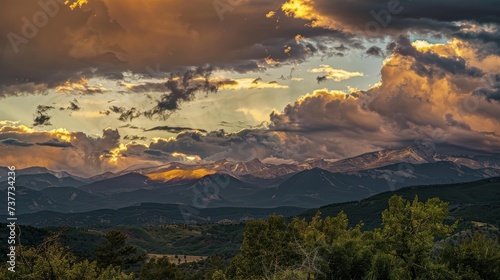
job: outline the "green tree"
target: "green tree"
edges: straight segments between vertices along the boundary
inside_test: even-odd
[[[295,239],[295,250],[301,256],[302,260],[299,270],[306,275],[304,279],[316,279],[319,277],[328,277],[328,270],[331,265],[335,265],[330,262],[333,246],[339,238],[349,236],[347,215],[342,212],[334,217],[326,217],[323,221],[319,210],[309,223],[304,219],[294,219],[289,226],[295,230],[291,231],[296,234]]]
[[[497,239],[486,238],[484,234],[480,233],[476,233],[472,239],[468,239],[457,246],[449,246],[443,250],[443,252],[440,257],[440,261],[461,275],[467,275],[468,278],[475,279],[474,277],[482,279],[500,279],[500,245]]]
[[[299,270],[305,274],[304,279],[362,279],[370,273],[375,252],[375,248],[371,239],[371,235],[366,234],[361,231],[362,223],[351,229],[348,228],[348,220],[347,216],[343,211],[334,217],[327,217],[321,220],[321,214],[319,210],[309,223],[304,220],[294,219],[291,223],[298,235],[296,245],[302,258],[302,263]]]
[[[223,270],[216,270],[212,275],[212,280],[226,280],[228,279],[226,275]]]
[[[37,247],[26,248],[19,245],[20,253],[16,267],[16,271],[13,273],[2,268],[0,272],[0,279],[11,280],[9,279],[56,280],[107,280],[111,279],[118,280],[129,280],[133,279],[133,274],[128,275],[124,273],[118,268],[111,267],[103,268],[98,267],[95,261],[91,262],[87,260],[78,261],[78,259],[65,248],[56,242],[45,242]]]
[[[124,233],[118,230],[111,230],[105,235],[105,239],[103,243],[99,245],[96,249],[96,258],[97,262],[100,267],[109,267],[107,266],[119,267],[123,269],[127,269],[134,265],[137,265],[143,263],[145,259],[145,253],[139,252],[137,248],[126,243],[127,238]]]
[[[183,279],[184,277],[183,273],[180,271],[178,267],[169,261],[168,257],[164,257],[160,258],[153,258],[143,266],[140,272],[139,276],[139,280],[170,280]]]
[[[234,257],[229,268],[229,278],[234,279],[256,279],[260,277],[271,277],[283,268],[298,264],[300,260],[300,256],[294,249],[294,235],[287,225],[283,216],[272,215],[266,220],[257,220],[248,222],[243,236],[243,243],[239,254]]]
[[[456,226],[456,223],[452,225],[447,225],[443,223],[448,214],[448,204],[436,198],[429,199],[424,203],[419,201],[416,195],[413,202],[407,201],[400,196],[394,195],[389,200],[389,208],[383,211],[382,216],[383,229],[377,231],[380,244],[387,253],[395,257],[397,261],[393,269],[398,270],[402,278],[415,279],[431,272],[434,268],[430,257],[433,246],[434,239],[439,236],[443,237],[449,235]]]

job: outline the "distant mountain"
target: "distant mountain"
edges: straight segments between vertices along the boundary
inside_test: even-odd
[[[26,213],[32,213],[47,210],[63,212],[71,211],[67,207],[59,203],[54,199],[38,191],[27,188],[21,186],[17,186],[15,194],[16,202],[16,214],[18,215]],[[3,197],[7,197],[7,188],[2,188],[4,189],[0,189],[0,193]]]
[[[450,162],[434,162],[436,163],[412,164],[395,164],[379,168],[341,173],[334,173],[317,168],[298,172],[276,187],[269,188],[246,199],[257,205],[269,207],[288,205],[308,208],[317,207],[326,203],[335,203],[360,200],[379,193],[399,189],[407,186],[424,184],[429,185],[452,183],[468,182],[500,175],[500,169],[473,169]]]
[[[420,164],[442,162],[452,162],[473,169],[500,169],[500,156],[490,155],[467,156],[438,154],[430,145],[416,144],[400,149],[391,149],[367,153],[350,158],[335,161],[326,159],[310,159],[300,163],[290,164],[270,164],[264,163],[257,159],[253,159],[247,162],[232,162],[225,159],[210,163],[196,164],[186,164],[175,162],[153,167],[131,167],[116,173],[108,172],[88,178],[79,178],[63,171],[55,172],[42,167],[35,167],[17,170],[16,175],[44,174],[49,173],[59,178],[70,177],[82,182],[91,183],[123,176],[132,173],[142,174],[151,180],[168,181],[180,183],[199,179],[206,175],[215,174],[226,174],[243,181],[269,187],[278,185],[294,174],[301,171],[318,168],[335,173],[343,172],[351,172],[381,168],[386,166],[405,163],[412,164]],[[5,180],[8,169],[0,166],[0,181]]]
[[[35,190],[41,190],[45,188],[52,187],[61,187],[63,186],[78,187],[86,184],[71,177],[63,177],[59,178],[49,173],[31,174],[24,175],[20,175],[16,173],[15,185],[19,186],[23,186]],[[5,188],[8,186],[7,181],[0,181],[0,188]]]
[[[275,187],[260,183],[263,179],[254,180],[250,183],[225,174],[211,174],[198,179],[175,181],[152,180],[147,174],[131,173],[95,182],[75,188],[62,185],[49,184],[50,180],[41,180],[40,175],[27,175],[32,181],[23,179],[15,183],[19,186],[26,185],[32,190],[29,194],[38,198],[27,200],[26,212],[33,212],[47,209],[63,212],[79,212],[107,208],[116,209],[142,203],[182,204],[208,208],[221,207],[271,207],[288,206],[312,208],[332,203],[352,201],[357,201],[382,192],[389,191],[412,185],[430,185],[450,183],[468,182],[496,176],[500,176],[500,170],[491,168],[472,169],[453,162],[437,161],[439,162],[418,164],[400,163],[373,169],[335,173],[317,168],[308,169],[280,178]],[[43,179],[60,180],[49,174],[42,174]],[[6,188],[8,183],[2,182],[0,187]],[[42,190],[38,195],[34,190]]]
[[[253,207],[252,201],[247,199],[250,196],[262,190],[263,189],[254,185],[243,182],[235,178],[225,174],[217,174],[213,175],[208,175],[198,180],[183,184],[171,185],[168,183],[156,183],[147,189],[141,189],[129,192],[124,192],[104,197],[100,200],[101,204],[114,208],[129,206],[134,204],[148,202],[155,203],[184,204],[199,207],[227,207],[231,206],[238,207]]]
[[[105,207],[104,203],[103,205],[98,206],[99,204],[100,197],[91,194],[74,187],[49,187],[51,188],[46,188],[40,191],[40,193],[47,197],[49,197],[65,210],[63,211],[59,209],[52,209],[53,211],[68,212],[77,212],[95,210],[96,207]]]
[[[442,162],[452,162],[473,169],[500,169],[500,157],[494,156],[455,156],[443,155],[436,153],[434,149],[428,145],[416,144],[400,149],[394,149],[378,151],[364,154],[350,158],[336,161],[321,159],[311,159],[301,163],[293,164],[266,164],[256,159],[246,162],[231,162],[226,160],[222,160],[212,163],[196,165],[189,165],[178,163],[170,163],[166,165],[155,167],[135,170],[136,173],[147,174],[170,171],[171,170],[193,170],[202,169],[212,173],[223,173],[250,183],[261,183],[267,186],[276,186],[283,182],[289,177],[298,172],[314,168],[318,168],[336,173],[343,172],[349,172],[374,169],[396,164],[406,163],[411,164],[420,164]]]
[[[256,181],[249,183],[225,174],[208,175],[201,179],[187,183],[174,185],[167,183],[153,183],[147,187],[132,191],[119,193],[103,198],[103,204],[118,207],[122,207],[136,203],[146,202],[165,203],[178,203],[208,207],[234,206],[239,207],[276,207],[280,206],[317,207],[330,203],[360,200],[378,193],[398,189],[410,185],[467,182],[500,175],[500,170],[494,169],[472,169],[450,162],[436,162],[421,164],[396,164],[374,169],[340,173],[334,173],[317,168],[300,171],[285,178],[275,187],[262,186]]]
[[[284,175],[304,170],[304,167],[300,167],[295,165],[281,165],[263,164],[259,159],[254,159],[247,162],[232,162],[225,160],[220,160],[213,163],[189,165],[175,162],[156,167],[152,167],[134,170],[134,172],[150,176],[154,174],[168,173],[174,171],[178,172],[183,171],[190,172],[203,171],[205,175],[212,174],[226,174],[236,178],[242,178],[246,176],[249,176],[262,179],[272,179]]]
[[[431,163],[446,161],[462,165],[472,169],[491,168],[496,169],[500,169],[500,158],[495,156],[454,156],[444,155],[436,153],[434,149],[428,145],[419,144],[415,144],[402,149],[386,150],[378,151],[364,154],[354,157],[337,161],[330,164],[325,169],[336,172],[356,171],[361,170],[372,169],[395,164],[402,163],[418,164]]]
[[[80,189],[89,193],[93,194],[97,194],[106,195],[123,192],[128,192],[141,189],[147,189],[149,184],[150,179],[146,176],[138,173],[129,173],[120,176],[102,180],[91,183],[80,187]]]
[[[443,159],[474,169],[488,168],[495,169],[500,169],[500,157],[496,156],[478,155],[476,156],[442,156]]]
[[[413,164],[401,163],[368,170],[355,171],[351,172],[346,172],[345,174],[364,176],[369,176],[374,179],[385,179],[390,188],[395,189],[410,185],[433,184],[443,184],[467,182],[493,177],[500,176],[500,169],[487,168],[473,169],[453,162],[445,161],[439,161],[433,163]]]
[[[208,208],[221,207],[268,207],[291,206],[312,208],[335,202],[343,202],[360,200],[379,193],[413,185],[429,185],[468,182],[493,177],[500,176],[500,158],[493,156],[455,156],[441,155],[424,145],[414,145],[402,149],[378,151],[339,161],[320,159],[311,159],[301,163],[276,165],[263,163],[257,159],[242,163],[223,160],[211,163],[191,165],[173,162],[165,165],[135,169],[114,173],[105,173],[89,178],[80,180],[64,172],[55,172],[39,167],[16,170],[16,186],[30,189],[31,191],[24,190],[26,212],[34,212],[47,209],[64,212],[79,212],[100,209],[104,207],[116,209],[142,203],[182,204]],[[6,181],[0,180],[0,189],[5,189],[8,185]],[[6,173],[8,169],[0,167],[0,174]]]
[[[372,169],[399,163],[409,163],[413,164],[430,163],[438,161],[437,154],[433,149],[423,145],[413,145],[402,149],[378,151],[364,154],[354,157],[337,161],[326,167],[329,170],[333,170],[337,172],[353,171],[360,170]]]
[[[354,201],[369,197],[370,191],[363,186],[352,184],[344,178],[339,178],[344,176],[340,174],[336,174],[317,168],[311,169],[297,173],[275,188],[270,188],[257,194],[257,197],[253,197],[256,202],[259,202],[266,206],[273,205],[282,205],[309,208],[336,202]],[[248,200],[252,200],[251,196]]]
[[[78,181],[84,181],[86,180],[80,177],[76,176],[75,176],[64,171],[53,171],[48,169],[44,167],[40,167],[36,166],[34,167],[30,167],[22,169],[17,169],[15,170],[16,176],[25,175],[33,175],[50,174],[58,178],[65,178],[70,177],[77,180]],[[3,181],[7,180],[7,176],[9,171],[11,171],[6,167],[0,167],[0,181]]]

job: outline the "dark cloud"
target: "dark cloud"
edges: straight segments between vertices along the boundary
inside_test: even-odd
[[[142,114],[139,110],[134,107],[128,109],[124,107],[112,106],[108,108],[110,109],[109,110],[114,113],[119,114],[119,116],[118,120],[123,121],[131,121],[136,118],[140,117]],[[105,112],[99,112],[103,114],[109,115],[108,111],[103,111]]]
[[[266,13],[277,8],[276,4],[266,0],[248,1],[226,13],[222,23],[211,1],[197,0],[179,3],[164,1],[149,1],[139,5],[133,0],[114,1],[104,0],[89,1],[84,7],[71,10],[66,6],[59,5],[55,17],[48,17],[48,23],[32,32],[27,39],[23,33],[23,16],[31,20],[33,15],[42,9],[36,0],[19,1],[13,0],[3,0],[0,18],[0,49],[3,53],[0,74],[0,96],[15,94],[41,92],[68,84],[65,90],[76,93],[93,94],[108,91],[100,87],[81,84],[83,80],[94,78],[121,81],[124,77],[123,73],[127,72],[150,78],[168,77],[165,73],[181,72],[191,67],[210,63],[214,68],[238,72],[259,71],[272,65],[265,65],[264,58],[270,57],[281,65],[300,62],[315,54],[330,51],[327,41],[334,41],[337,48],[341,42],[347,49],[360,44],[358,38],[342,32],[308,27],[305,21],[285,17],[282,11],[277,11],[280,21],[280,28],[276,30],[274,21],[262,20]],[[163,90],[160,84],[145,84],[132,89],[138,91]],[[301,33],[305,39],[297,43],[294,37]],[[289,53],[283,53],[283,46],[291,46]],[[62,33],[61,25],[66,29]],[[70,86],[78,83],[77,87]]]
[[[144,115],[149,118],[158,117],[161,119],[166,119],[174,112],[180,108],[181,103],[193,100],[197,92],[213,93],[218,91],[218,85],[210,82],[210,77],[213,70],[213,66],[200,66],[195,69],[191,69],[184,72],[183,74],[172,77],[165,83],[165,86],[169,92],[161,96],[154,108],[145,112]]]
[[[73,101],[70,101],[70,105],[68,107],[64,108],[65,107],[60,107],[59,110],[62,111],[67,110],[65,109],[72,111],[77,111],[81,110],[81,108],[78,104],[78,102],[75,98]]]
[[[486,0],[472,1],[464,0],[446,1],[424,0],[420,1],[402,0],[363,0],[359,1],[325,0],[308,1],[304,0],[289,0],[282,8],[291,16],[296,16],[311,21],[313,26],[329,28],[335,30],[341,29],[365,37],[397,36],[410,32],[426,36],[431,35],[438,37],[449,36],[483,44],[492,44],[490,51],[499,54],[500,33],[498,29],[500,8],[496,0]],[[497,28],[484,28],[488,23]],[[298,10],[298,5],[306,6]]]
[[[62,142],[57,139],[52,139],[45,142],[40,142],[36,143],[37,145],[44,146],[55,147],[62,148],[66,148],[73,147],[73,145],[69,142]]]
[[[77,111],[81,110],[81,108],[78,104],[78,101],[75,99],[74,101],[70,101],[70,104],[68,108],[67,106],[67,109],[73,111]]]
[[[316,79],[318,84],[319,84],[327,80],[327,77],[325,76],[318,76]]]
[[[252,82],[252,84],[256,84],[260,82],[262,82],[262,78],[259,77],[259,78],[254,79]]]
[[[375,46],[371,46],[371,47],[367,49],[366,54],[377,57],[383,57],[384,55],[384,54],[383,50],[379,47]]]
[[[126,124],[126,125],[119,126],[119,128],[124,128],[137,129],[141,129],[141,128],[130,124]]]
[[[334,47],[334,49],[340,52],[345,52],[349,50],[349,48],[348,48],[343,44],[340,45],[336,47]]]
[[[144,141],[148,139],[148,138],[144,136],[132,135],[126,135],[122,138],[125,140],[129,140],[133,141],[138,140],[142,140]]]
[[[26,147],[33,146],[33,144],[25,141],[23,141],[16,139],[10,138],[6,138],[8,139],[1,139],[0,141],[0,145],[7,146],[11,146]]]
[[[169,126],[159,126],[143,130],[146,131],[167,131],[171,133],[178,133],[186,131],[194,131],[194,130],[202,132],[207,132],[206,130],[202,129],[198,129],[187,127]]]
[[[484,97],[487,100],[491,102],[494,101],[500,102],[500,74],[491,75],[489,81],[490,82],[482,87],[481,87],[474,90],[474,94],[478,96]]]
[[[50,121],[51,117],[47,112],[55,108],[56,107],[43,105],[38,105],[35,114],[32,116],[34,117],[34,121],[33,125],[36,126],[46,126],[51,125]]]
[[[122,92],[146,93],[155,92],[159,92],[163,93],[170,90],[167,87],[167,83],[163,82],[148,82],[140,84],[129,84],[122,82],[120,82],[117,84],[127,89]],[[214,78],[208,81],[213,87],[234,86],[238,85],[238,81],[229,78],[219,79]],[[188,84],[192,84],[196,86],[200,86],[203,84],[198,80],[192,81]],[[170,79],[176,79],[180,77],[175,75],[170,75]],[[153,98],[148,95],[148,98]],[[203,81],[204,84],[207,81]],[[255,82],[256,84],[259,82]]]
[[[475,67],[469,66],[464,58],[457,56],[442,56],[436,53],[430,52],[422,52],[417,50],[411,43],[408,37],[404,36],[399,36],[395,45],[390,44],[393,49],[393,54],[414,58],[412,68],[417,74],[431,78],[441,78],[446,74],[469,76],[475,78],[483,76],[484,73],[479,69]]]

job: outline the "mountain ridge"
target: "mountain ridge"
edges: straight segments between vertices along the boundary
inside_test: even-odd
[[[236,178],[251,177],[265,180],[296,173],[308,169],[319,168],[333,172],[347,172],[372,169],[390,165],[408,163],[412,164],[429,163],[444,161],[450,161],[474,169],[489,168],[500,169],[500,157],[492,155],[466,156],[438,154],[431,145],[415,144],[399,149],[389,149],[370,152],[344,159],[333,161],[326,159],[311,159],[297,163],[276,164],[264,163],[256,158],[246,162],[234,162],[223,159],[211,163],[191,164],[173,162],[152,167],[128,168],[119,172],[107,172],[87,178],[80,178],[64,171],[52,171],[43,167],[30,167],[16,171],[17,175],[50,173],[59,178],[72,177],[79,181],[90,183],[121,176],[128,173],[137,173],[145,175],[170,171],[178,169],[187,170],[206,169],[218,173],[224,173]],[[4,168],[0,168],[0,181],[5,180],[8,171]]]

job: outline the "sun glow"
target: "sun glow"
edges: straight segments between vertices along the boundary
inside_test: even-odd
[[[63,128],[59,128],[49,131],[49,133],[50,135],[66,142],[70,142],[71,140],[75,138],[75,137],[70,134],[72,133]]]
[[[199,168],[201,169],[188,170],[176,169],[164,172],[158,173],[146,174],[151,180],[167,182],[173,180],[186,180],[199,179],[204,177],[208,175],[215,174],[216,171],[203,168]]]
[[[105,158],[108,158],[109,163],[116,164],[117,164],[119,159],[122,157],[121,153],[123,152],[121,151],[126,151],[127,149],[126,145],[122,144],[120,144],[119,147],[112,149],[109,153],[105,155],[101,155],[100,158],[101,160]]]

